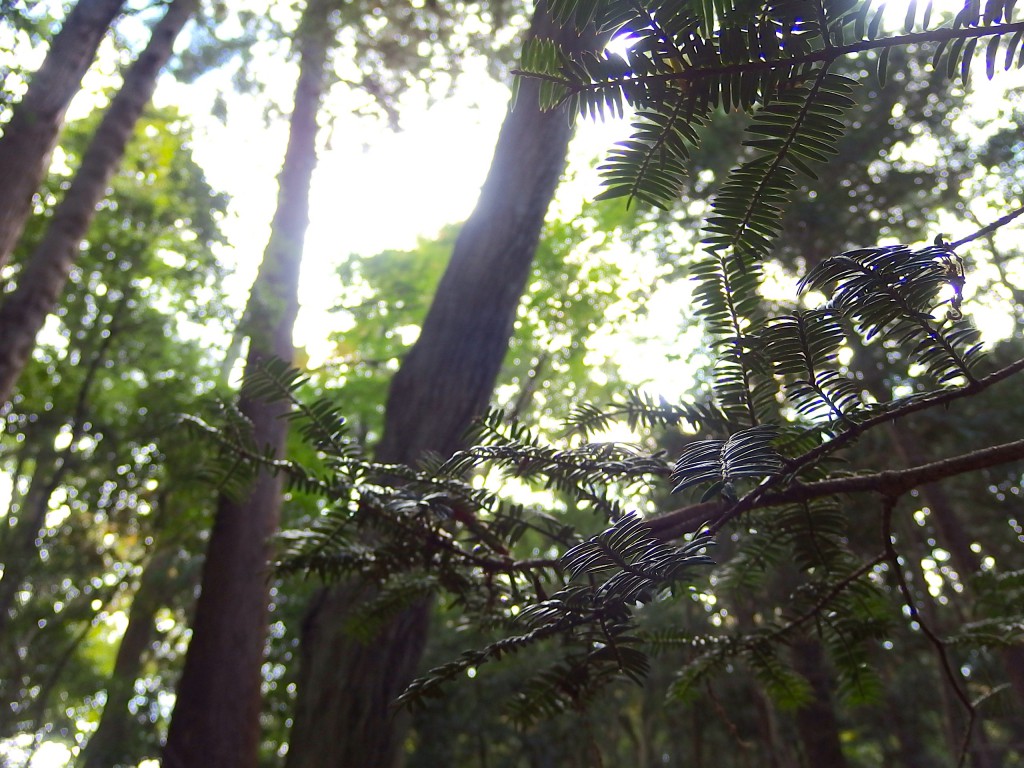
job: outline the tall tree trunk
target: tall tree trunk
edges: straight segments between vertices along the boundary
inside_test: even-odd
[[[539,112],[536,83],[523,82],[517,107],[506,116],[478,205],[462,229],[419,336],[390,385],[383,437],[376,453],[379,461],[413,464],[428,450],[448,457],[462,446],[462,434],[488,403],[512,333],[516,310],[528,277],[547,208],[559,180],[572,131],[564,111]],[[347,635],[343,625],[353,606],[375,593],[375,585],[353,583],[324,590],[312,604],[303,627],[298,699],[287,764],[289,768],[390,768],[400,762],[405,724],[389,707],[414,676],[426,639],[431,602],[422,600],[401,612],[367,645]],[[596,46],[596,36],[555,29],[542,4],[535,13],[531,35],[558,38],[564,47],[578,50]]]
[[[129,703],[134,694],[135,683],[142,673],[143,665],[155,633],[154,623],[157,612],[164,604],[175,581],[174,564],[178,557],[177,547],[172,545],[160,548],[151,557],[145,567],[130,608],[128,625],[119,646],[113,671],[107,683],[106,698],[99,726],[89,739],[77,764],[83,768],[101,768],[133,762],[133,756],[126,751],[129,736],[134,724],[128,709]]]
[[[163,768],[189,768],[202,765],[247,768],[257,765],[261,700],[261,668],[267,631],[269,540],[278,525],[282,489],[279,476],[262,471],[240,498],[220,497],[206,556],[192,635],[163,756]],[[313,0],[306,8],[297,35],[301,66],[271,237],[253,288],[249,326],[250,342],[239,405],[241,411],[252,423],[254,444],[278,457],[284,455],[287,405],[253,398],[246,385],[266,359],[277,358],[290,361],[293,357],[292,331],[298,308],[297,292],[303,244],[308,222],[310,180],[316,164],[317,117],[323,97],[329,39],[328,0]]]
[[[0,405],[10,398],[17,380],[30,358],[37,335],[49,314],[55,310],[82,241],[86,235],[99,202],[105,197],[108,183],[120,164],[137,122],[154,91],[158,75],[172,54],[174,41],[198,6],[198,0],[174,0],[163,17],[154,28],[149,44],[127,71],[121,88],[113,99],[82,158],[80,167],[64,197],[55,210],[45,236],[33,253],[19,276],[17,288],[0,306],[0,338],[5,339],[0,351]]]
[[[0,236],[0,269],[6,264],[31,210],[31,200],[47,170],[51,153],[56,144],[68,105],[80,88],[82,78],[94,59],[100,43],[125,0],[80,0],[64,21],[59,33],[54,37],[42,66],[33,76],[24,98],[18,103],[10,120],[3,128],[3,135],[0,139]]]
[[[847,763],[843,754],[839,737],[839,727],[831,696],[831,680],[821,645],[815,638],[803,637],[794,642],[792,648],[794,666],[809,682],[812,692],[811,701],[796,711],[796,723],[809,768],[846,768]]]

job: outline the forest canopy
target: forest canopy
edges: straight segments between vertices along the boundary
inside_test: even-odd
[[[9,765],[424,766],[1011,766],[1024,764],[1024,597],[1022,269],[1024,24],[1012,0],[882,3],[871,0],[555,0],[541,5],[307,1],[255,13],[227,3],[79,0],[68,9],[0,0],[0,250],[0,521],[0,760]],[[351,114],[380,130],[483,80],[473,61],[507,84],[510,101],[475,208],[463,224],[440,223],[413,248],[351,253],[343,208],[333,213],[338,262],[314,357],[292,339],[314,242],[307,236],[333,143],[357,144]],[[240,302],[229,269],[231,199],[208,181],[201,119],[153,94],[205,97],[220,121],[244,103],[260,103],[282,142],[277,176],[278,194],[248,299]],[[597,121],[620,125],[622,137],[585,169],[566,154]],[[118,73],[81,118],[65,119],[87,73],[108,65]],[[282,64],[295,88],[289,103],[270,71]]]

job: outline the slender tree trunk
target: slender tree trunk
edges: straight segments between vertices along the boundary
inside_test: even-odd
[[[174,41],[198,6],[198,0],[174,0],[163,17],[154,28],[149,44],[126,72],[123,85],[112,101],[82,158],[81,165],[69,189],[55,210],[45,236],[33,253],[19,276],[17,288],[0,306],[0,336],[5,342],[0,348],[0,404],[10,398],[17,380],[30,358],[37,335],[49,314],[55,310],[82,241],[86,235],[99,202],[105,197],[108,183],[120,164],[137,122],[154,91],[158,75],[172,54]]]
[[[831,681],[821,645],[816,639],[805,637],[794,642],[792,649],[794,666],[809,682],[813,693],[811,701],[796,711],[796,723],[809,768],[846,768],[847,763],[843,754],[839,737],[839,727],[830,692]]]
[[[157,550],[146,565],[131,604],[127,628],[118,648],[114,669],[107,683],[106,698],[99,726],[86,745],[77,764],[83,768],[102,768],[132,762],[133,756],[126,751],[129,736],[134,724],[127,707],[134,693],[135,683],[142,673],[143,665],[155,633],[154,623],[157,612],[163,605],[174,580],[174,565],[179,553],[174,545]]]
[[[35,467],[27,491],[18,507],[16,524],[10,532],[4,550],[0,555],[3,561],[3,576],[0,580],[0,638],[6,635],[16,596],[33,566],[40,530],[44,523],[49,501],[59,483],[62,473],[62,460],[52,446],[52,439],[50,445],[37,455]]]
[[[34,75],[25,96],[17,106],[0,139],[0,239],[0,267],[5,266],[30,212],[32,197],[46,173],[51,153],[57,141],[67,108],[80,87],[82,78],[94,59],[100,43],[125,0],[80,0],[66,18],[59,33],[54,37],[42,66]]]
[[[55,424],[36,439],[43,445],[36,457],[35,466],[28,490],[18,506],[17,524],[5,539],[2,553],[4,570],[0,583],[0,638],[6,633],[16,593],[29,574],[38,548],[36,543],[44,524],[49,501],[73,463],[75,446],[82,436],[88,410],[90,393],[107,355],[109,349],[118,334],[120,319],[127,305],[127,297],[122,297],[111,310],[111,319],[105,328],[107,335],[102,338],[88,365],[78,391],[74,409],[70,416],[71,434],[68,446],[59,452],[53,447],[59,426]]]
[[[478,205],[462,229],[418,338],[390,385],[383,438],[376,452],[379,461],[413,464],[428,450],[448,457],[462,446],[462,434],[488,403],[512,333],[515,313],[530,271],[547,208],[559,180],[572,131],[564,111],[539,112],[536,83],[523,82],[517,107],[506,116]],[[413,678],[425,644],[431,602],[419,601],[395,617],[370,644],[363,644],[346,635],[343,624],[352,607],[376,592],[373,584],[349,584],[324,590],[311,605],[303,630],[298,699],[287,764],[289,768],[389,768],[400,763],[406,723],[390,709],[393,700]],[[566,49],[596,46],[595,37],[555,29],[542,5],[535,13],[531,34],[559,39]]]
[[[262,471],[240,499],[221,496],[208,547],[192,634],[163,757],[163,768],[189,768],[200,766],[252,768],[257,765],[263,656],[267,630],[269,539],[277,528],[282,492],[280,477]],[[300,58],[300,70],[272,232],[253,291],[249,321],[250,344],[239,407],[252,424],[255,444],[279,457],[283,455],[287,428],[285,403],[267,403],[248,394],[246,384],[265,360],[275,357],[289,361],[293,358],[292,330],[298,307],[297,291],[302,251],[308,221],[310,180],[316,163],[317,117],[323,97],[329,39],[328,12],[331,6],[326,0],[313,0],[306,8],[297,36]]]

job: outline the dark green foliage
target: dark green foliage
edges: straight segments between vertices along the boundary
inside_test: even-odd
[[[937,686],[965,688],[989,737],[1013,766],[1014,715],[1000,654],[1021,646],[1020,522],[1006,512],[1023,491],[1016,465],[989,466],[937,482],[969,516],[966,548],[980,563],[948,562],[946,525],[928,490],[886,485],[890,473],[1020,438],[1019,388],[994,382],[1014,373],[1019,344],[986,354],[965,317],[986,265],[964,247],[871,246],[931,239],[921,229],[955,204],[976,166],[993,178],[984,187],[1011,206],[1022,152],[1015,119],[980,147],[939,132],[954,116],[946,77],[1020,66],[1022,34],[1010,3],[974,3],[948,19],[914,3],[903,11],[863,2],[691,3],[557,0],[557,15],[632,35],[623,51],[570,60],[548,40],[527,45],[521,68],[544,79],[544,99],[589,117],[627,114],[635,132],[603,166],[607,197],[672,207],[681,192],[713,201],[699,227],[695,205],[646,221],[615,200],[588,208],[581,220],[549,222],[509,351],[498,407],[474,426],[466,451],[409,467],[374,464],[361,447],[378,437],[386,382],[415,336],[456,229],[412,252],[353,258],[343,267],[336,358],[327,372],[310,374],[271,360],[243,394],[288,400],[295,439],[286,462],[270,461],[238,412],[194,406],[213,374],[169,375],[209,366],[208,354],[190,344],[156,343],[176,328],[161,303],[196,319],[225,311],[193,300],[215,269],[205,243],[181,247],[184,266],[146,259],[153,286],[133,284],[117,219],[89,241],[99,265],[74,275],[66,319],[68,347],[45,346],[7,423],[26,443],[3,442],[4,459],[27,478],[37,466],[59,483],[62,471],[47,454],[62,431],[73,430],[65,481],[74,517],[43,533],[48,562],[36,564],[35,582],[48,588],[16,612],[18,637],[35,637],[35,621],[55,614],[25,658],[10,653],[10,701],[50,671],[43,661],[87,636],[66,680],[73,707],[98,687],[88,655],[106,643],[92,601],[116,610],[135,573],[96,587],[88,577],[143,560],[142,537],[160,534],[191,549],[209,511],[192,493],[198,465],[226,489],[263,465],[285,474],[291,494],[289,527],[275,554],[282,580],[266,686],[271,693],[269,755],[283,740],[301,597],[320,583],[361,575],[381,588],[372,601],[346,618],[347,632],[370,643],[390,616],[426,598],[436,599],[438,632],[428,669],[399,702],[419,709],[418,765],[797,765],[805,756],[774,751],[796,739],[792,718],[817,696],[793,656],[810,641],[822,647],[852,765],[912,764],[894,756],[891,704],[929,743],[914,754],[947,757]],[[623,387],[613,373],[587,381],[586,342],[616,298],[617,265],[588,262],[573,249],[594,227],[619,233],[693,277],[692,312],[708,343],[691,391],[675,401]],[[126,217],[158,221],[144,242],[163,246],[180,213],[160,198],[117,203]],[[885,156],[920,131],[939,138],[936,166]],[[21,726],[73,718],[43,691],[15,713]],[[67,413],[80,392],[97,394],[89,419],[54,420],[48,398]],[[116,363],[89,387],[69,356]],[[138,706],[159,721],[160,678],[148,676]],[[105,530],[131,531],[122,551],[94,546]],[[189,212],[194,227],[215,230],[217,204]],[[892,433],[912,436],[922,455],[901,455]],[[178,620],[162,651],[173,661],[183,622]],[[803,273],[802,292],[765,290]],[[59,586],[62,571],[82,573],[83,589]],[[632,442],[600,442],[602,434],[625,426]],[[674,218],[646,240],[630,229]],[[170,412],[199,410],[182,433]],[[921,630],[933,629],[948,665]],[[550,438],[567,411],[565,440]],[[894,21],[915,37],[889,36]]]
[[[675,484],[672,492],[678,492],[703,483],[712,483],[705,492],[701,500],[708,500],[720,494],[725,498],[734,501],[738,498],[735,481],[741,478],[763,478],[780,471],[782,461],[771,444],[776,432],[775,427],[763,425],[733,433],[727,440],[710,440],[693,442],[686,447],[675,464],[672,480]]]
[[[842,420],[862,406],[861,391],[856,382],[840,371],[836,362],[837,353],[846,339],[838,314],[832,308],[797,312],[773,318],[762,333],[763,354],[771,364],[775,374],[783,377],[785,396],[800,415],[809,420]]]
[[[595,596],[603,602],[619,601],[625,603],[648,602],[653,596],[653,590],[677,581],[693,566],[713,562],[701,554],[711,541],[707,536],[698,537],[681,547],[669,546],[653,537],[641,518],[634,513],[617,520],[614,526],[567,551],[561,558],[561,566],[572,580],[587,574],[614,572],[605,582],[596,588]],[[523,616],[528,616],[540,607],[528,609]]]
[[[873,7],[871,0],[791,0],[763,4],[669,0],[630,3],[607,0],[566,0],[552,4],[555,16],[581,25],[593,20],[599,26],[630,37],[626,53],[571,59],[549,41],[535,40],[523,55],[522,72],[541,79],[547,105],[567,101],[573,111],[585,115],[622,114],[627,105],[638,110],[632,137],[615,148],[604,168],[608,196],[625,196],[658,206],[670,206],[677,198],[692,148],[699,143],[699,129],[713,109],[744,111],[755,116],[748,144],[764,153],[739,165],[716,201],[717,216],[707,220],[711,248],[736,248],[743,257],[764,258],[778,232],[779,205],[794,189],[793,174],[816,175],[809,163],[826,162],[844,132],[842,114],[854,104],[849,95],[857,80],[830,72],[839,60],[869,50],[880,50],[876,66],[879,82],[886,83],[892,51],[914,43],[937,43],[933,58],[937,70],[966,80],[976,48],[984,44],[987,76],[993,78],[1000,55],[1006,70],[1024,61],[1021,23],[1012,22],[1013,3],[992,2],[981,16],[979,3],[968,2],[952,21],[944,19],[933,25],[929,6],[922,19],[922,34],[885,37],[882,22],[885,5]],[[915,28],[916,4],[909,5],[904,31]]]
[[[981,351],[977,331],[965,323],[957,322],[962,315],[959,310],[964,279],[963,265],[958,256],[945,246],[934,246],[915,252],[903,245],[850,252],[824,260],[801,281],[801,289],[815,288],[831,294],[830,306],[837,312],[853,321],[858,331],[868,340],[878,336],[908,350],[909,357],[925,366],[928,373],[941,384],[960,377],[973,381],[972,371]],[[939,290],[949,285],[955,293],[944,321],[935,322],[931,314]]]
[[[635,110],[634,137],[616,149],[602,171],[611,184],[604,197],[625,196],[660,204],[671,203],[714,110],[742,110],[752,114],[736,169],[722,183],[706,220],[701,255],[690,260],[695,307],[714,355],[707,389],[676,405],[631,391],[603,407],[578,403],[567,421],[570,436],[587,439],[623,422],[636,431],[700,433],[682,445],[674,434],[674,472],[651,443],[551,445],[534,430],[495,410],[477,425],[470,449],[412,470],[332,459],[329,442],[309,432],[328,474],[305,487],[326,492],[324,512],[307,532],[289,534],[281,565],[286,571],[373,574],[382,583],[382,614],[430,590],[459,608],[460,621],[481,631],[478,648],[433,668],[408,689],[402,703],[424,703],[457,677],[514,654],[542,654],[524,683],[510,690],[509,720],[529,729],[542,719],[596,705],[595,694],[620,677],[641,681],[653,672],[646,651],[681,653],[669,698],[692,703],[738,667],[745,669],[779,709],[802,709],[818,695],[790,657],[807,642],[821,644],[843,705],[875,704],[888,693],[879,654],[893,638],[909,643],[903,612],[908,598],[882,549],[891,538],[890,522],[858,490],[853,500],[813,484],[867,478],[869,490],[890,493],[880,466],[850,448],[885,422],[984,390],[1012,370],[988,378],[976,332],[963,318],[964,265],[953,246],[884,246],[816,256],[798,289],[826,294],[821,308],[799,307],[800,295],[778,306],[764,300],[765,262],[775,254],[792,196],[844,147],[859,78],[839,74],[842,56],[883,49],[880,15],[856,4],[784,3],[759,9],[595,4],[556,4],[556,13],[626,30],[634,35],[629,52],[570,61],[547,40],[527,46],[522,67],[540,77],[548,105],[568,99],[576,111],[593,116]],[[1017,611],[1004,603],[950,636],[950,642],[987,654],[1016,638]],[[868,370],[843,362],[849,350],[893,350],[889,375],[916,384],[913,396],[887,399],[863,383]],[[701,502],[648,520],[632,511],[644,497],[664,495],[666,478],[680,491],[701,488]],[[661,603],[688,600],[705,603],[713,621],[645,628]],[[559,518],[513,502],[512,484],[550,492],[567,511]],[[367,549],[359,529],[388,531],[380,546]],[[717,534],[718,565],[701,554],[710,542],[702,522]],[[879,68],[905,63],[898,37]],[[856,32],[881,43],[864,48],[843,41]],[[290,393],[290,378],[280,371],[279,394]]]
[[[650,396],[635,390],[629,390],[613,403],[600,407],[590,403],[577,404],[565,422],[569,434],[578,434],[585,439],[623,421],[634,431],[685,425],[692,428],[702,425],[719,425],[724,421],[721,415],[706,407],[684,403],[676,405],[661,400],[657,402]]]

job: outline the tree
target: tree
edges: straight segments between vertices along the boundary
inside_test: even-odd
[[[6,180],[0,191],[0,268],[5,265],[31,211],[32,196],[46,172],[51,152],[57,141],[67,108],[80,86],[81,80],[94,58],[100,42],[123,5],[123,0],[81,0],[68,15],[53,41],[41,68],[32,77],[28,91],[16,107],[0,138],[0,176]]]
[[[87,232],[97,206],[105,196],[109,180],[115,172],[124,154],[135,125],[152,95],[158,75],[172,54],[174,41],[197,7],[197,0],[175,0],[153,30],[151,41],[125,74],[124,83],[114,97],[89,147],[83,156],[79,171],[54,214],[47,235],[40,243],[31,259],[23,265],[17,289],[4,297],[0,309],[0,333],[6,339],[0,359],[0,403],[8,400],[35,344],[35,340],[48,315],[55,310],[80,244]]]
[[[524,87],[499,136],[492,165],[475,211],[461,230],[419,336],[391,383],[377,459],[384,463],[416,464],[428,451],[447,457],[460,448],[466,427],[485,409],[507,350],[515,314],[535,252],[548,205],[562,171],[571,128],[563,113],[543,114],[534,108],[538,90]],[[430,604],[422,597],[403,609],[367,642],[350,636],[344,622],[358,604],[376,599],[377,585],[365,581],[325,590],[312,604],[304,625],[300,697],[290,743],[289,766],[302,767],[345,765],[390,766],[401,746],[401,734],[390,714],[390,704],[414,673],[425,643]],[[558,37],[569,50],[593,50],[598,37],[566,31]],[[542,5],[535,13],[530,37],[551,33],[550,19]]]
[[[216,352],[193,336],[197,322],[213,330],[227,323],[221,283],[224,271],[215,258],[226,199],[212,191],[188,150],[193,137],[179,113],[149,109],[138,124],[107,203],[97,211],[72,271],[62,302],[5,413],[0,465],[14,487],[0,542],[2,617],[0,683],[0,739],[21,739],[34,733],[37,745],[50,740],[74,745],[80,723],[94,721],[119,639],[111,620],[126,608],[141,566],[162,545],[191,551],[209,516],[208,485],[194,470],[203,447],[184,444],[175,425],[182,411],[206,413],[219,361]],[[124,713],[131,726],[119,747],[139,760],[157,754],[159,718],[155,692],[135,690],[134,676],[129,685],[139,714]],[[21,265],[45,234],[59,195],[71,180],[56,169],[42,187],[39,214],[31,219],[13,258],[11,288],[16,288]],[[97,113],[69,125],[61,145],[69,166],[74,167],[85,152],[102,114]],[[162,594],[161,610],[176,612],[184,598],[170,578]],[[148,644],[142,648],[143,680],[151,679],[155,654]]]
[[[276,530],[281,502],[281,479],[276,474],[263,470],[241,493],[221,496],[209,541],[188,654],[177,690],[175,707],[162,761],[169,768],[202,764],[252,766],[258,764],[261,669],[267,632],[269,540]],[[309,189],[316,162],[317,119],[326,83],[326,66],[333,30],[329,17],[334,5],[328,0],[310,0],[300,22],[296,39],[299,56],[299,74],[271,236],[254,287],[246,320],[250,339],[238,410],[251,424],[251,441],[270,457],[282,458],[287,431],[286,410],[281,403],[266,401],[252,382],[257,372],[269,359],[293,360],[292,328],[298,309],[298,281],[309,208]]]
[[[802,712],[806,756],[823,764],[844,764],[836,719],[818,706],[831,678],[847,696],[872,697],[880,688],[871,655],[904,643],[933,652],[944,689],[964,712],[965,736],[957,740],[960,756],[984,760],[990,733],[974,728],[987,682],[977,682],[995,648],[1019,643],[1018,613],[1001,600],[949,633],[936,633],[920,584],[908,570],[915,544],[897,522],[920,486],[999,470],[1024,458],[1020,436],[918,463],[888,472],[851,447],[890,422],[902,429],[942,407],[963,406],[1024,369],[1024,362],[986,357],[963,313],[963,287],[971,276],[956,250],[1024,214],[1020,204],[988,225],[951,243],[937,236],[926,246],[877,245],[814,260],[802,276],[799,293],[832,296],[828,305],[807,300],[766,302],[761,290],[789,199],[801,174],[812,179],[848,130],[856,85],[868,75],[837,72],[839,59],[878,51],[874,69],[883,83],[903,47],[931,43],[940,77],[969,72],[974,51],[983,41],[988,75],[1019,60],[1024,28],[1001,3],[966,5],[953,19],[918,18],[912,5],[903,35],[886,32],[881,10],[851,2],[694,8],[684,3],[579,5],[569,2],[555,8],[562,17],[630,33],[630,53],[590,56],[567,53],[552,41],[530,41],[523,58],[526,73],[542,82],[547,105],[566,103],[585,115],[637,108],[633,137],[614,150],[604,166],[609,195],[666,205],[674,200],[703,127],[717,108],[750,113],[746,154],[716,194],[691,271],[695,281],[695,311],[704,321],[715,361],[699,401],[673,406],[630,395],[609,412],[583,407],[571,421],[583,439],[617,419],[683,429],[685,441],[675,462],[630,446],[578,444],[556,449],[494,414],[479,425],[477,445],[372,492],[353,475],[331,499],[341,507],[295,541],[288,564],[332,574],[366,571],[385,581],[400,571],[394,587],[441,582],[474,622],[506,627],[496,641],[436,668],[406,691],[401,700],[418,703],[452,679],[515,652],[539,646],[548,662],[519,693],[518,709],[539,718],[586,707],[617,677],[643,678],[649,666],[643,646],[676,642],[693,649],[669,694],[683,701],[736,665],[745,666],[778,705]],[[495,466],[571,493],[607,517],[608,526],[595,534],[551,524],[542,530],[559,557],[517,558],[511,553],[530,516],[457,479],[469,470]],[[753,603],[739,622],[723,609],[708,632],[643,635],[641,607],[671,589],[697,588],[712,536],[729,548],[710,596],[731,586]],[[869,367],[839,360],[872,344],[899,366],[894,396],[881,402],[864,390]],[[670,479],[677,493],[703,492],[683,507],[646,520],[626,510],[641,486]],[[396,531],[369,554],[352,546],[351,531],[382,526],[387,519]],[[1003,577],[1006,598],[1018,595],[1013,557],[1001,562],[992,554],[990,567]],[[838,458],[850,459],[860,472],[836,471]],[[955,658],[960,648],[971,650],[970,661]],[[356,513],[351,498],[373,510]],[[797,665],[786,657],[802,648]]]

